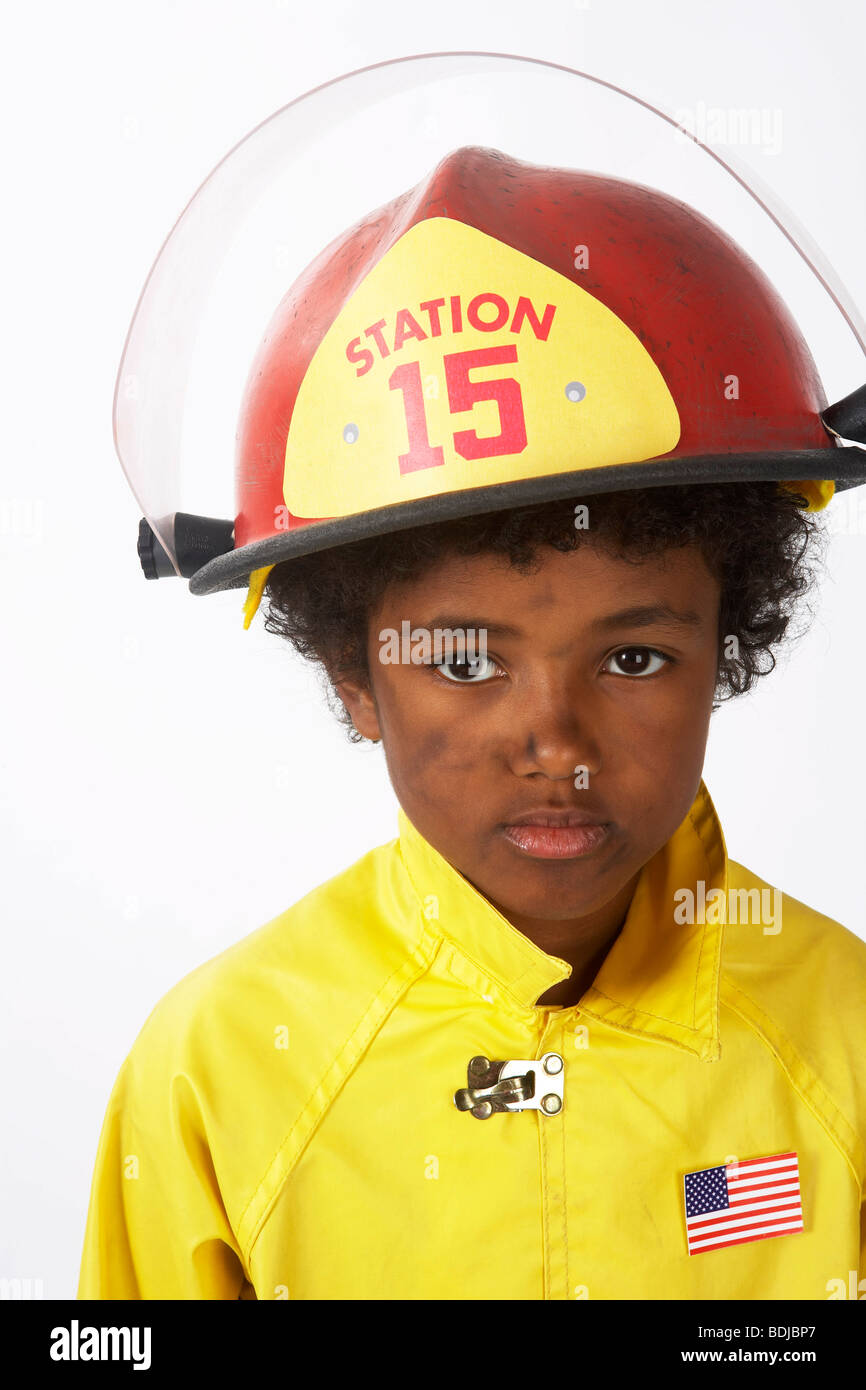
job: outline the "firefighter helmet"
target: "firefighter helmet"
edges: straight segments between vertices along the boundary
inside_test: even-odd
[[[812,354],[794,318],[763,270],[726,231],[693,206],[654,187],[606,174],[527,162],[483,145],[465,145],[446,154],[420,183],[362,218],[323,249],[283,296],[258,347],[243,394],[236,440],[234,523],[175,513],[170,564],[153,529],[142,522],[140,550],[146,573],[185,573],[195,594],[250,585],[245,612],[248,625],[272,565],[294,556],[398,529],[535,502],[645,486],[766,479],[791,488],[810,511],[824,507],[836,490],[866,482],[866,387],[830,408]]]

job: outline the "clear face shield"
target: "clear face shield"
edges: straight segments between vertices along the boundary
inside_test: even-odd
[[[157,256],[136,307],[118,371],[114,404],[114,438],[121,465],[144,516],[138,547],[146,574],[191,576],[233,548],[238,502],[233,485],[239,411],[250,370],[272,312],[295,280],[345,230],[421,181],[450,151],[468,145],[488,147],[536,165],[587,171],[640,183],[682,201],[720,227],[763,271],[787,306],[810,348],[829,404],[820,420],[840,446],[829,453],[837,491],[866,480],[866,322],[832,266],[796,218],[730,146],[770,138],[759,113],[727,113],[743,125],[735,132],[698,113],[671,113],[600,79],[543,61],[483,53],[456,53],[414,57],[378,64],[327,83],[290,103],[252,131],[213,170],[185,208]]]

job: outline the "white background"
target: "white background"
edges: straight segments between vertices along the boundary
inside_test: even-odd
[[[257,621],[243,632],[240,591],[194,599],[181,581],[144,582],[134,550],[139,511],[113,454],[110,407],[119,356],[141,285],[170,226],[210,168],[253,126],[314,85],[363,65],[412,53],[467,48],[522,53],[582,69],[677,107],[759,108],[783,114],[783,142],[777,155],[741,149],[820,243],[862,309],[866,309],[866,129],[861,108],[866,12],[852,0],[730,0],[722,6],[620,0],[379,3],[196,0],[103,3],[37,4],[7,12],[1,86],[3,132],[3,457],[0,466],[0,558],[5,629],[0,807],[2,842],[2,1278],[40,1278],[45,1298],[73,1298],[98,1131],[115,1074],[152,1006],[181,977],[396,832],[396,806],[379,749],[351,746],[326,709],[313,674]],[[841,501],[812,631],[754,692],[714,715],[704,774],[734,859],[866,938],[862,885],[866,556],[866,506]]]

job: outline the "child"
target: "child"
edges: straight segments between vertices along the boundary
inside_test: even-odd
[[[234,547],[194,573],[197,593],[250,580],[247,622],[265,592],[268,627],[322,667],[351,737],[380,740],[398,803],[398,834],[173,987],[148,1018],[116,1080],[99,1143],[78,1297],[225,1299],[821,1299],[842,1295],[859,1267],[866,1160],[866,943],[731,859],[702,772],[711,712],[765,674],[811,581],[822,534],[813,515],[833,494],[837,451],[820,421],[821,385],[796,326],[760,271],[714,226],[674,199],[608,178],[524,165],[490,150],[463,149],[445,158],[424,185],[367,218],[324,252],[281,304],[251,371],[241,427]],[[571,259],[577,222],[590,258]]]

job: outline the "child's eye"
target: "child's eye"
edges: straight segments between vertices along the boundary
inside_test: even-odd
[[[672,658],[650,647],[631,646],[621,648],[607,659],[607,662],[618,661],[624,656],[628,659],[625,664],[632,664],[633,669],[613,673],[639,677],[649,674],[655,674],[665,663],[674,663]],[[652,658],[657,658],[657,665],[651,665]]]
[[[467,659],[435,662],[431,663],[445,678],[453,683],[485,683],[487,679],[499,669],[496,662],[486,656]],[[452,671],[461,673],[456,675],[448,674]]]

